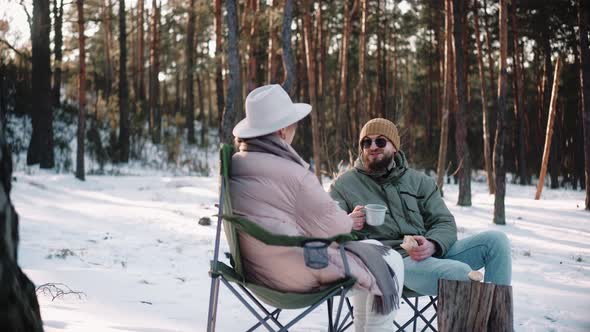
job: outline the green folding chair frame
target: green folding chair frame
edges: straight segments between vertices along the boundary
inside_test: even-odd
[[[302,247],[304,242],[313,239],[299,236],[289,236],[273,234],[244,217],[233,214],[229,190],[229,184],[231,165],[231,159],[234,151],[232,146],[223,144],[220,150],[220,196],[214,254],[209,273],[211,278],[210,300],[208,313],[207,332],[215,331],[219,293],[219,286],[222,282],[231,292],[252,314],[257,320],[256,324],[251,327],[246,331],[252,331],[263,326],[269,331],[286,331],[323,303],[327,303],[329,332],[343,332],[352,325],[352,308],[346,296],[356,281],[350,274],[344,251],[341,246],[341,252],[345,264],[346,274],[345,278],[317,292],[309,293],[296,293],[279,291],[250,282],[245,278],[243,269],[238,236],[239,232],[244,232],[268,245],[289,246]],[[231,266],[219,261],[220,237],[222,223],[230,250],[229,257]],[[305,309],[299,315],[284,324],[279,321],[279,314],[286,309]],[[353,236],[349,234],[345,234],[326,239],[337,243],[354,240]],[[336,308],[334,300],[339,297]]]
[[[426,296],[415,292],[405,287],[404,288],[402,298],[402,304],[404,303],[411,307],[412,313],[411,317],[401,324],[394,320],[394,324],[397,329],[396,332],[406,331],[411,328],[413,332],[416,332],[419,326],[423,325],[421,331],[432,331],[437,332],[435,321],[437,314],[436,312],[437,308],[437,296]],[[426,316],[428,308],[434,308],[434,313],[430,317]],[[425,301],[420,301],[421,298]]]

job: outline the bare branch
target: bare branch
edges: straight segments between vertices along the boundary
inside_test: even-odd
[[[66,285],[62,283],[47,283],[41,285],[36,288],[36,293],[40,293],[50,296],[52,301],[59,298],[62,298],[67,295],[76,295],[82,301],[82,297],[86,297],[86,294],[82,292],[73,290]]]
[[[27,21],[29,26],[30,31],[32,32],[32,19],[30,14],[27,8],[24,0],[21,0],[20,3],[20,4],[23,8],[27,17]]]
[[[24,53],[20,51],[13,46],[6,40],[2,38],[0,38],[0,43],[4,44],[18,55],[30,62],[32,61],[31,57]]]

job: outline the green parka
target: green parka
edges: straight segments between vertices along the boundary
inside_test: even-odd
[[[380,204],[387,207],[384,224],[380,226],[371,226],[366,223],[363,229],[354,232],[363,239],[375,239],[396,250],[405,257],[407,253],[400,246],[405,235],[421,235],[437,243],[435,257],[444,256],[457,239],[457,230],[454,218],[446,206],[442,198],[434,180],[422,173],[407,167],[407,162],[404,153],[399,150],[394,157],[395,164],[391,170],[383,175],[376,175],[366,172],[359,158],[355,163],[355,167],[340,175],[332,184],[330,188],[330,195],[347,213],[351,213],[357,205]]]

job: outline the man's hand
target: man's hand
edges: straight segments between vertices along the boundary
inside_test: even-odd
[[[353,221],[352,229],[355,230],[360,230],[364,227],[365,221],[365,219],[364,206],[357,205],[354,209],[349,215]]]
[[[414,247],[408,251],[407,251],[409,255],[412,259],[416,261],[420,261],[432,256],[436,252],[436,248],[435,244],[424,237],[423,236],[415,235],[414,238],[418,243],[418,246]]]

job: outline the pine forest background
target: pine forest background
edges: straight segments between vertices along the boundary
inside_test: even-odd
[[[13,43],[15,25],[0,16],[0,110],[4,130],[14,154],[26,154],[26,164],[75,173],[82,180],[88,172],[88,160],[119,165],[144,158],[147,146],[161,150],[166,163],[186,163],[194,174],[202,174],[208,166],[186,151],[215,149],[220,142],[232,142],[231,129],[244,115],[243,104],[246,94],[260,84],[281,83],[295,101],[312,103],[314,112],[299,127],[294,147],[307,160],[311,160],[316,175],[334,176],[358,156],[358,134],[363,123],[373,117],[384,117],[398,124],[402,138],[402,147],[413,166],[438,175],[439,186],[444,190],[444,181],[459,181],[458,205],[471,205],[471,180],[486,181],[495,198],[494,222],[504,223],[503,203],[506,180],[530,186],[541,181],[552,188],[586,189],[586,209],[590,209],[590,62],[588,38],[590,7],[585,0],[440,0],[355,0],[333,1],[309,0],[152,0],[20,0],[20,9],[27,12],[32,40],[19,47]],[[10,130],[14,121],[30,123],[30,136]],[[547,178],[543,180],[542,161],[547,160]],[[76,140],[75,151],[69,151],[71,140]]]

